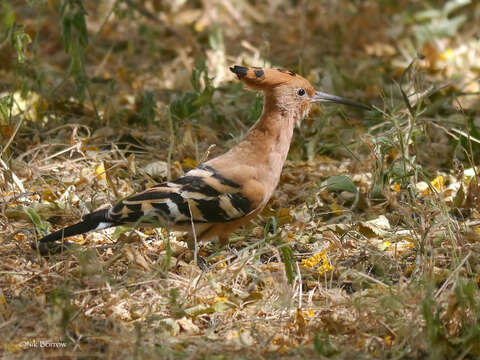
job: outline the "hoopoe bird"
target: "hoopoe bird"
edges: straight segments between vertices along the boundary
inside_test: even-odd
[[[303,118],[307,116],[312,104],[319,102],[330,102],[353,106],[368,110],[370,107],[341,97],[314,90],[313,86],[306,79],[291,71],[253,67],[234,66],[230,69],[247,87],[264,92],[264,102],[263,113],[256,123],[249,129],[242,141],[225,153],[204,163],[189,171],[176,180],[162,183],[122,200],[110,208],[93,212],[84,216],[81,222],[46,235],[37,243],[32,243],[32,248],[45,251],[45,245],[75,235],[125,224],[134,224],[145,219],[153,219],[166,226],[170,230],[185,231],[189,233],[188,248],[194,251],[197,240],[219,240],[222,246],[226,245],[230,234],[239,227],[247,223],[261,212],[273,194],[279,182],[283,166],[288,154],[295,125],[299,126]]]

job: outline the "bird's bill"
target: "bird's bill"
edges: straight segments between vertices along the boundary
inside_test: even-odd
[[[367,110],[371,110],[370,106],[353,101],[347,99],[342,97],[318,91],[316,91],[314,97],[312,98],[312,102],[330,102],[342,104],[360,108]]]

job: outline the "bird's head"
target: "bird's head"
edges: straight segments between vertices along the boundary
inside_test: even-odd
[[[330,102],[343,104],[370,110],[369,106],[358,103],[339,96],[333,95],[315,90],[308,80],[297,74],[288,70],[276,69],[269,69],[257,67],[247,67],[235,65],[229,69],[237,75],[238,79],[254,90],[262,90],[265,94],[266,102],[266,106],[276,107],[291,114],[296,120],[298,124],[308,113],[312,104],[318,102]]]

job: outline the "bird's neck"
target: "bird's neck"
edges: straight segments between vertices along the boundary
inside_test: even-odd
[[[205,163],[206,165],[221,169],[230,167],[230,179],[241,183],[246,176],[250,177],[254,182],[262,184],[263,200],[259,207],[263,207],[271,197],[279,181],[283,166],[289,151],[290,144],[292,139],[294,126],[300,117],[291,112],[286,111],[284,107],[279,106],[266,100],[262,115],[259,119],[250,129],[242,141],[234,147],[224,154]]]
[[[255,147],[264,149],[265,151],[262,155],[274,154],[279,155],[282,160],[282,166],[287,156],[292,138],[296,118],[284,110],[270,111],[265,107],[261,117],[259,119],[248,132],[245,138],[245,140],[255,143]]]
[[[278,183],[284,163],[288,154],[295,124],[297,120],[293,112],[289,112],[275,104],[269,103],[267,98],[266,100],[262,115],[259,119],[248,132],[242,143],[244,143],[252,153],[254,161],[262,168],[261,176],[266,178],[260,180],[270,184],[274,189]]]

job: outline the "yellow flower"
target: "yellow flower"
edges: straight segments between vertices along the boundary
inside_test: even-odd
[[[315,316],[315,311],[312,309],[306,309],[308,310],[304,310],[303,313],[304,316],[312,318]]]
[[[198,164],[198,162],[194,159],[187,157],[182,160],[182,165],[187,168],[195,168]]]
[[[338,215],[336,216],[342,215],[343,211],[341,210],[337,204],[331,204],[330,207],[331,210],[334,215]]]
[[[442,175],[438,176],[430,182],[431,187],[435,188],[437,190],[435,191],[441,192],[445,189],[444,184],[445,186],[445,179]],[[430,187],[424,185],[425,187],[423,191],[423,195],[431,194],[432,192]]]
[[[392,244],[388,241],[385,241],[379,246],[380,250],[385,250]]]
[[[441,56],[439,56],[441,60],[445,61],[453,58],[455,55],[454,51],[452,49],[448,49],[439,55]]]
[[[103,163],[102,163],[95,167],[94,174],[96,175],[96,179],[101,180],[106,180],[105,168],[104,167]]]
[[[331,264],[328,259],[326,250],[324,250],[316,254],[311,257],[302,260],[302,264],[303,266],[312,268],[318,266],[317,270],[319,274],[322,274],[329,271],[333,270],[333,266]]]
[[[439,192],[444,190],[445,180],[445,179],[442,175],[438,176],[433,180],[431,181],[431,185]]]
[[[404,275],[407,276],[411,275],[415,269],[417,265],[413,264],[409,266],[408,266],[406,270],[404,271]]]
[[[399,184],[393,184],[392,186],[391,184],[391,189],[396,192],[399,193],[401,189],[401,185]]]

